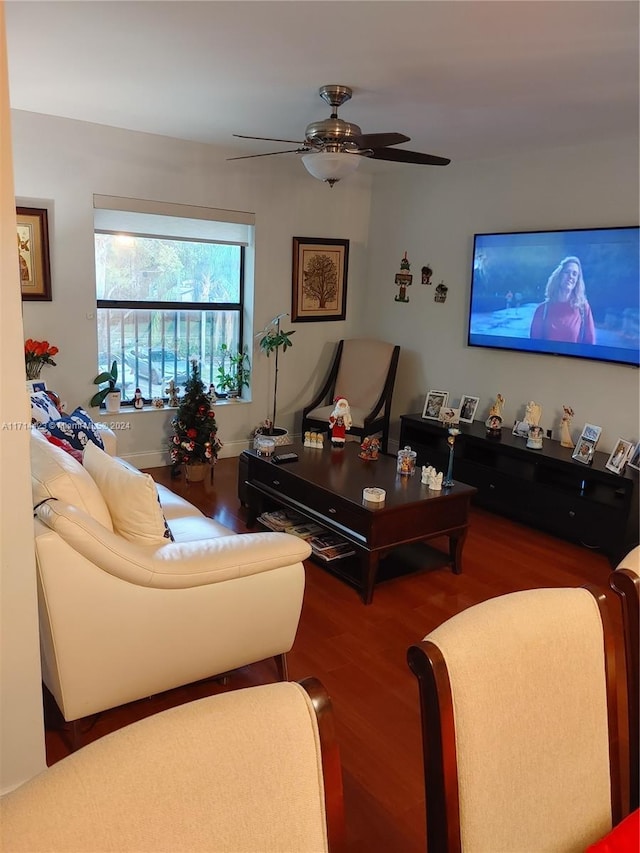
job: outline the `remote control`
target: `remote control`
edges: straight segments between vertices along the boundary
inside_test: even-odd
[[[282,464],[299,460],[298,459],[298,454],[294,453],[285,453],[272,456],[272,460],[274,464]]]

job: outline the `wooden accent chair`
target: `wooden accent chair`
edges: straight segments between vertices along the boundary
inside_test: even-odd
[[[483,602],[454,616],[408,650],[408,663],[419,682],[427,811],[427,847],[429,852],[501,853],[582,850],[606,834],[622,817],[614,639],[605,593],[581,589],[536,589],[508,594]]]
[[[620,599],[624,631],[625,656],[627,679],[628,725],[629,736],[629,787],[630,809],[637,809],[640,805],[639,781],[640,767],[640,747],[639,743],[640,733],[640,676],[639,672],[640,660],[640,631],[639,624],[640,602],[640,545],[625,557],[610,576],[609,583]]]
[[[400,346],[381,341],[362,339],[340,340],[328,378],[322,388],[311,403],[303,409],[302,432],[309,430],[326,431],[330,415],[334,408],[334,399],[345,396],[349,403],[353,424],[348,434],[363,437],[382,432],[381,450],[387,452],[391,404],[400,350]]]
[[[299,684],[282,682],[218,694],[162,712],[103,737],[57,763],[0,801],[0,819],[3,852],[63,851],[70,853],[138,851],[225,851],[229,853],[255,853],[259,851],[339,851],[344,849],[344,822],[341,768],[329,698],[318,680],[309,678]]]

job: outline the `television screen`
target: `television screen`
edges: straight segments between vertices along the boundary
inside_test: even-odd
[[[573,230],[488,234],[476,234],[474,240],[468,343],[473,346],[570,356],[640,366],[639,315],[640,278],[639,273],[639,227],[617,227]]]

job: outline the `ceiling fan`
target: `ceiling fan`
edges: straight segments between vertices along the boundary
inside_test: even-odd
[[[363,134],[359,125],[339,119],[337,109],[351,98],[353,93],[349,87],[337,84],[323,85],[319,90],[319,96],[333,109],[330,118],[309,124],[306,128],[303,141],[233,134],[239,138],[289,143],[296,144],[297,148],[280,151],[227,158],[236,160],[290,153],[303,153],[303,164],[313,176],[328,183],[331,187],[339,180],[356,170],[362,156],[374,159],[417,164],[445,166],[451,159],[392,147],[411,140],[406,135],[398,133]]]

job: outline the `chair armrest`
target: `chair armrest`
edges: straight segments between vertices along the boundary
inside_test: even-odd
[[[257,574],[301,562],[310,556],[311,548],[303,539],[284,533],[258,533],[236,534],[191,542],[167,542],[166,546],[142,545],[127,540],[107,529],[79,509],[54,499],[39,506],[36,511],[38,518],[49,528],[54,531],[72,548],[100,569],[128,582],[143,586],[162,589],[189,588]]]

